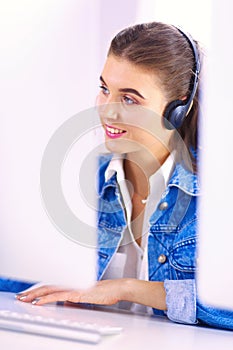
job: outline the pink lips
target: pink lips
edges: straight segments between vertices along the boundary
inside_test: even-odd
[[[105,131],[107,136],[112,139],[120,138],[126,131],[118,128],[116,128],[112,126],[105,124]]]

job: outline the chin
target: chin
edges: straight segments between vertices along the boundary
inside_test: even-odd
[[[134,142],[127,140],[122,140],[124,139],[118,140],[111,140],[107,139],[106,141],[105,139],[105,145],[108,151],[109,151],[112,153],[121,154],[135,152],[140,150],[140,147]]]
[[[106,142],[105,145],[107,150],[111,153],[121,154],[126,153],[126,151],[120,147],[116,145],[113,145],[112,142]]]

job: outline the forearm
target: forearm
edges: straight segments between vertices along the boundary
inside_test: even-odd
[[[158,282],[146,281],[134,279],[122,279],[121,288],[120,295],[121,293],[120,299],[123,300],[132,302],[140,304],[161,310],[167,310],[166,301],[166,294],[163,282]]]

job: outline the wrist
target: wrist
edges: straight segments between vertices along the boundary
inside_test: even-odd
[[[141,304],[154,308],[162,310],[167,310],[166,303],[166,294],[163,282],[156,281],[158,282],[147,281],[130,278],[120,280],[120,300],[128,301],[136,303]]]
[[[120,300],[125,301],[129,301],[134,302],[134,297],[136,285],[137,279],[129,278],[124,278],[120,280]]]

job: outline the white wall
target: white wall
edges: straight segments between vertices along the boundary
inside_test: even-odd
[[[0,110],[0,234],[1,241],[0,262],[0,274],[12,275],[39,280],[49,280],[49,268],[41,268],[52,263],[56,266],[54,277],[58,277],[65,281],[65,277],[76,265],[75,271],[78,275],[77,281],[85,281],[88,271],[92,272],[94,264],[92,255],[82,246],[75,247],[59,232],[59,228],[51,223],[43,207],[40,192],[40,179],[41,161],[48,142],[59,126],[76,114],[94,106],[99,83],[99,77],[106,54],[110,39],[117,31],[133,22],[136,14],[136,6],[132,11],[131,6],[138,2],[128,1],[109,2],[104,0],[43,0],[39,1],[21,0],[0,0]],[[75,261],[82,256],[89,260],[85,269]],[[77,187],[72,192],[78,200]]]
[[[174,25],[179,26],[192,35],[196,40],[200,41],[201,44],[205,46],[209,44],[210,36],[211,7],[211,0],[204,0],[206,1],[198,0],[149,0],[145,1],[141,0],[139,3],[138,12],[136,20],[142,22],[154,21],[154,20],[163,22]]]
[[[201,224],[200,229],[201,236],[199,252],[199,288],[201,297],[214,305],[233,309],[233,260],[232,251],[233,241],[231,220],[232,216],[232,200],[233,196],[232,177],[232,157],[233,143],[232,132],[233,126],[232,109],[233,91],[232,87],[233,75],[232,65],[233,59],[233,48],[232,44],[233,30],[232,14],[233,10],[233,4],[231,0],[218,1],[212,0],[211,38],[207,57],[205,87],[201,137],[203,149],[203,155],[201,173],[203,199],[200,209]]]
[[[1,238],[0,273],[13,274],[38,280],[45,279],[49,280],[49,268],[45,268],[46,265],[54,265],[54,277],[68,276],[67,272],[77,265],[77,257],[83,254],[90,262],[85,270],[75,269],[79,273],[80,281],[84,281],[94,263],[93,259],[83,247],[77,246],[78,253],[67,239],[58,233],[57,228],[51,224],[43,208],[40,193],[40,172],[41,160],[46,146],[52,135],[61,124],[78,112],[94,105],[96,90],[96,67],[95,60],[98,42],[96,38],[97,18],[96,1],[88,2],[81,0],[43,0],[39,1],[15,0],[1,1],[0,2],[0,101],[0,122],[0,232]]]

